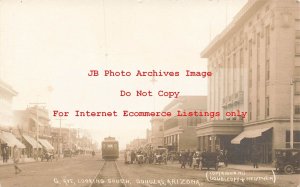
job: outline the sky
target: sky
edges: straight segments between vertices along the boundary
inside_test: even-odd
[[[78,0],[0,0],[0,78],[11,85],[18,93],[13,102],[13,110],[25,109],[31,103],[43,103],[48,108],[52,126],[59,126],[58,117],[53,117],[53,110],[57,110],[70,113],[62,122],[63,127],[83,129],[89,129],[91,134],[95,141],[100,142],[107,136],[114,136],[119,140],[121,149],[134,138],[145,138],[147,128],[151,129],[150,118],[142,117],[136,117],[126,118],[121,116],[122,110],[139,111],[159,111],[174,98],[157,97],[156,92],[160,90],[180,92],[180,95],[207,95],[207,78],[181,76],[177,77],[157,77],[154,85],[151,81],[151,77],[138,77],[134,76],[137,70],[146,71],[179,71],[182,76],[187,68],[193,71],[206,71],[206,60],[200,57],[201,52],[217,34],[221,32],[247,0]],[[87,111],[118,111],[119,117],[74,117],[74,110]],[[128,71],[133,74],[129,77],[103,77],[103,70],[122,71]],[[153,97],[135,97],[136,90],[153,91]],[[132,91],[132,97],[120,97],[120,90]],[[99,71],[100,76],[91,77],[87,75],[91,69]]]

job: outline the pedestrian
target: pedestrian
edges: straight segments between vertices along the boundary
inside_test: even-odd
[[[135,160],[136,156],[134,151],[132,149],[131,154],[131,164],[133,164]]]
[[[224,153],[223,157],[224,155],[224,164],[226,168],[228,165],[228,150],[225,150]]]
[[[193,151],[189,153],[188,158],[188,164],[190,168],[192,167],[193,159],[194,151]]]
[[[14,163],[15,173],[16,174],[20,173],[22,171],[18,166],[18,165],[20,158],[20,152],[16,145],[15,145],[13,149],[13,159]]]
[[[251,158],[253,165],[254,168],[258,168],[258,162],[260,157],[260,153],[257,147],[254,145],[252,151]]]
[[[185,152],[182,152],[181,156],[180,160],[181,158],[181,168],[185,168],[186,163],[187,159],[187,154],[189,153]]]
[[[6,164],[7,163],[9,156],[9,148],[6,144],[5,148],[6,154],[5,159]]]
[[[7,155],[5,146],[3,146],[2,149],[2,153],[3,163],[7,162],[6,161],[6,155]]]

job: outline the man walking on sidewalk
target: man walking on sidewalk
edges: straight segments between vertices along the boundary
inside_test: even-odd
[[[254,168],[258,168],[258,164],[260,157],[260,153],[256,145],[254,145],[252,149],[251,160],[252,158],[253,166]]]
[[[17,174],[21,172],[22,171],[18,166],[18,165],[20,158],[20,152],[16,145],[15,145],[13,149],[13,158],[15,170],[15,174]]]

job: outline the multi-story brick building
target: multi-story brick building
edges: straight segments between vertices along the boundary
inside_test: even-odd
[[[206,105],[207,100],[206,96],[180,96],[179,98],[172,100],[169,104],[164,107],[163,112],[169,112],[173,114],[169,117],[153,117],[151,120],[152,127],[151,132],[151,144],[154,148],[161,147],[168,147],[169,150],[176,151],[189,149],[194,150],[198,149],[197,139],[196,134],[196,128],[197,124],[206,121],[205,117],[195,116],[194,117],[188,116],[178,116],[177,113],[178,111],[191,112],[202,112],[206,111]]]
[[[177,99],[175,99],[166,106],[163,111],[167,112],[171,112],[174,114],[170,117],[165,117],[164,120],[163,135],[164,133],[164,146],[173,151],[188,150],[197,150],[198,148],[196,133],[196,127],[198,123],[202,123],[206,121],[205,117],[196,116],[190,117],[192,116],[180,116],[176,115],[178,111],[193,112],[195,111],[200,112],[206,112],[206,105],[207,100],[206,96],[181,96]]]
[[[74,150],[76,149],[77,137],[77,129],[68,128],[52,127],[51,130],[51,137],[52,135],[51,144],[53,145],[55,152],[59,152],[61,147],[62,150],[61,151],[62,152],[65,150]]]
[[[300,75],[300,2],[295,0],[249,0],[223,32],[216,37],[201,54],[203,58],[208,58],[208,70],[214,73],[209,80],[208,93],[208,110],[221,112],[221,119],[211,119],[208,123],[199,125],[197,133],[202,148],[217,149],[226,149],[242,161],[246,161],[251,152],[251,148],[254,144],[259,147],[262,162],[272,162],[274,149],[279,148],[289,147],[290,135],[290,113],[292,106],[295,113],[294,126],[294,147],[299,147],[300,127],[300,82],[298,82]],[[226,112],[238,110],[248,112],[246,118],[232,117],[226,117]],[[291,102],[291,80],[295,81],[294,94],[294,107]]]
[[[51,142],[52,138],[51,133],[51,128],[49,116],[48,111],[45,107],[33,106],[29,107],[24,110],[18,110],[14,111],[14,122],[18,128],[18,130],[23,138],[23,142],[26,146],[26,150],[25,151],[28,156],[33,156],[34,152],[38,149],[40,150],[43,146],[46,149],[52,150],[54,149],[50,142]]]

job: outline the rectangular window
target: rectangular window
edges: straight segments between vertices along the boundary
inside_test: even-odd
[[[257,64],[259,64],[260,56],[260,33],[257,33]]]
[[[257,36],[257,80],[258,86],[259,88],[260,74],[260,33],[258,33]]]
[[[294,114],[300,114],[300,105],[295,105],[294,108]]]
[[[252,86],[252,70],[250,70],[249,73],[249,88],[253,87]]]
[[[243,91],[244,90],[243,87],[243,81],[244,67],[243,54],[244,56],[243,51],[243,50],[241,47],[240,52],[240,90]]]
[[[260,113],[260,100],[257,100],[257,116],[256,114],[258,120]]]
[[[258,65],[257,68],[257,80],[258,86],[259,88],[260,76],[260,65]]]
[[[249,103],[249,121],[252,120],[252,105],[253,104]]]
[[[252,40],[249,40],[249,88],[253,87],[252,86]]]
[[[266,60],[266,81],[269,81],[270,79],[270,65],[269,60]]]
[[[228,58],[227,65],[227,81],[226,79],[227,83],[227,96],[231,95],[230,94],[230,81],[231,83],[230,76],[230,67],[231,69],[230,62],[230,58]]]
[[[298,94],[296,95],[300,94],[300,82],[295,82],[294,86],[294,90],[295,94]]]
[[[266,47],[269,47],[270,45],[270,26],[268,26],[270,25],[266,26],[266,34],[265,37],[266,35],[265,41],[266,39]]]
[[[300,76],[300,66],[295,66],[294,73],[295,76]]]
[[[300,146],[300,131],[294,130],[293,133],[293,139],[294,141],[293,146],[294,148],[298,148],[299,150]],[[290,131],[286,131],[286,147],[289,148],[290,146]],[[296,152],[291,153],[294,155],[295,155],[298,153]]]
[[[236,55],[234,52],[233,57],[233,68],[232,72],[233,80],[233,93],[237,92],[236,91],[236,89],[237,85],[236,87],[237,80],[236,75],[237,77],[236,73],[237,75],[236,70]]]
[[[249,66],[251,66],[252,60],[252,40],[253,39],[249,40]]]
[[[266,97],[266,102],[265,100],[266,104],[266,112],[265,110],[266,114],[266,116],[267,118],[270,114],[270,110],[269,101],[269,97]]]

